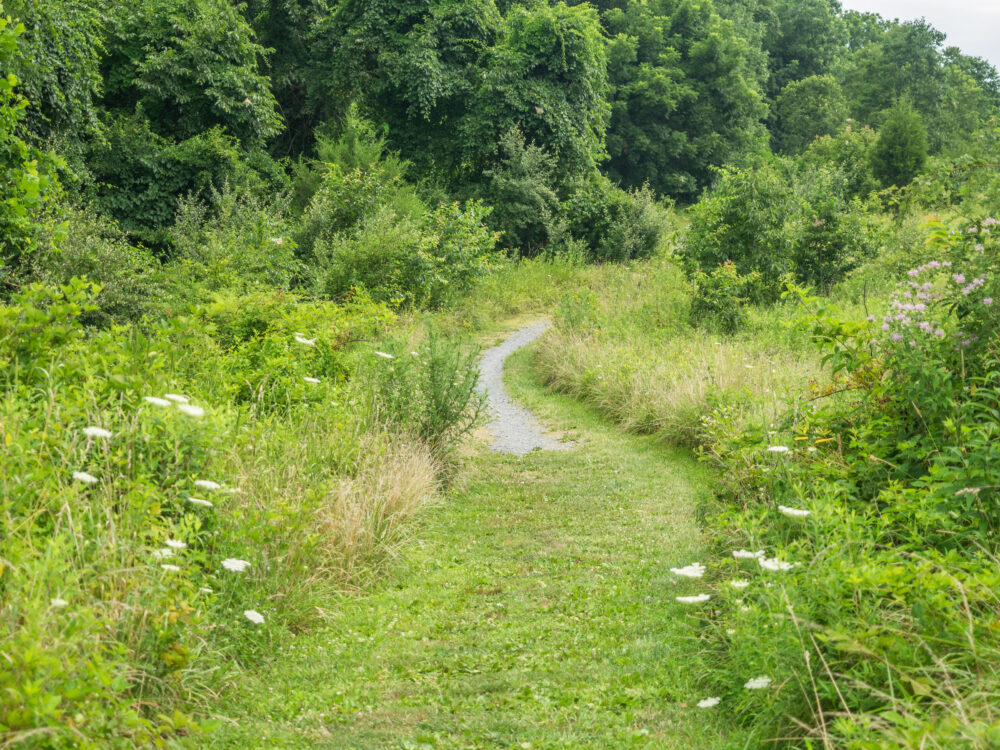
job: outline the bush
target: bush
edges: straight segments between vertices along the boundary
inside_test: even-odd
[[[697,269],[692,275],[694,290],[691,305],[691,320],[693,324],[714,327],[725,333],[732,333],[743,327],[746,320],[745,306],[753,298],[757,296],[756,288],[759,283],[759,274],[754,272],[742,277],[732,262],[728,262],[707,273]]]
[[[618,262],[649,257],[657,250],[666,232],[667,223],[664,209],[659,205],[648,186],[632,191],[625,191],[616,187],[604,176],[596,176],[574,183],[570,188],[569,196],[560,208],[560,217],[571,237],[586,243],[590,260],[600,262]]]
[[[165,303],[159,262],[144,248],[132,245],[114,223],[88,208],[73,208],[64,210],[62,217],[73,230],[60,237],[51,238],[44,251],[33,254],[30,263],[18,277],[25,282],[38,282],[50,287],[67,285],[75,277],[82,277],[99,285],[100,291],[92,301],[92,308],[82,313],[79,321],[84,324],[105,327],[111,324],[138,323],[148,314],[163,315]]]
[[[738,275],[745,276],[755,272],[760,275],[762,299],[775,301],[782,290],[782,278],[794,271],[793,247],[786,229],[786,220],[793,207],[792,189],[775,164],[764,163],[753,169],[722,169],[717,187],[703,197],[691,210],[691,225],[685,244],[689,264],[702,268],[716,268],[730,261]]]

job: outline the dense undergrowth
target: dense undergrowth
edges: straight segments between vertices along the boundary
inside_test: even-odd
[[[741,727],[739,742],[794,747],[994,747],[1000,740],[997,616],[1000,612],[996,526],[998,391],[997,245],[989,199],[997,183],[991,169],[961,170],[943,162],[936,173],[899,195],[897,212],[871,216],[881,227],[871,254],[848,273],[832,258],[830,294],[816,295],[777,275],[770,295],[765,284],[773,251],[756,256],[741,242],[743,268],[720,267],[709,294],[729,293],[725,304],[705,310],[705,275],[694,267],[707,231],[719,236],[754,232],[761,181],[732,182],[712,200],[729,202],[724,218],[701,205],[672,257],[642,265],[616,279],[563,295],[555,332],[538,346],[537,366],[551,386],[584,398],[628,427],[696,448],[720,473],[716,502],[704,508],[705,532],[716,555],[676,571],[679,580],[693,579],[676,605],[704,650],[706,710],[731,709]],[[773,242],[787,242],[794,269],[795,221],[776,226]]]

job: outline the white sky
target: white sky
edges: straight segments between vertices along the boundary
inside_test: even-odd
[[[1000,68],[1000,0],[841,0],[843,7],[850,10],[876,12],[889,19],[911,20],[923,17],[934,27],[947,34],[946,46],[957,46],[966,54],[983,57]]]

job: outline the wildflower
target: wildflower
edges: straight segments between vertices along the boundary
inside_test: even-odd
[[[747,369],[753,369],[754,366],[750,364],[747,364],[743,366]]]
[[[976,244],[974,248],[976,251],[983,252],[984,250],[984,245],[980,244]]]
[[[705,565],[696,562],[682,568],[671,568],[670,571],[676,575],[693,578],[699,578],[703,576],[705,572]]]
[[[982,304],[985,306],[989,306],[993,304],[993,299],[989,297],[987,297],[982,300]]]
[[[257,610],[245,610],[243,614],[247,619],[256,624],[263,624],[265,620],[264,619],[263,615],[256,611]]]
[[[766,570],[775,571],[786,571],[794,567],[793,563],[788,562],[773,558],[760,557],[758,560],[759,565]]]
[[[87,437],[98,438],[103,438],[107,439],[112,437],[112,433],[105,429],[94,426],[89,426],[84,429],[83,432]]]
[[[902,334],[896,333],[892,333],[891,338],[892,340],[897,342],[901,340],[903,338]]]
[[[678,602],[694,604],[708,601],[712,595],[703,593],[698,595],[690,596],[680,596],[674,597]]]
[[[749,581],[742,579],[734,579],[729,582],[731,587],[738,589],[743,589],[749,587]]]
[[[803,518],[809,516],[812,512],[809,510],[799,509],[782,505],[779,505],[778,508],[781,513],[786,516],[796,518]]]
[[[316,345],[316,339],[308,339],[301,335],[297,334],[295,336],[295,341],[301,344],[312,347]]]
[[[952,278],[953,278],[956,283],[961,284],[965,284],[966,280],[965,276],[961,274],[953,274]]]
[[[748,690],[752,690],[765,689],[771,684],[772,680],[770,677],[764,676],[753,678],[745,682],[744,688]]]
[[[214,490],[218,490],[223,487],[219,484],[210,480],[203,480],[201,479],[194,482],[195,486],[203,489]]]
[[[767,451],[771,453],[787,453],[791,450],[787,446],[779,445],[775,445],[767,447]]]
[[[374,353],[375,355],[386,359],[391,359],[389,360],[396,358],[392,355],[384,352],[379,351],[375,351]]]
[[[182,569],[178,566],[173,564],[161,564],[161,568],[167,571],[176,572],[180,571]]]
[[[966,495],[977,495],[981,492],[981,488],[966,487],[957,491],[955,494],[956,497]]]
[[[98,478],[86,472],[81,471],[77,471],[72,474],[72,478],[87,484],[95,484],[99,482]]]
[[[166,539],[165,544],[169,547],[175,549],[183,549],[187,547],[187,544],[183,541],[171,539]]]
[[[154,550],[152,554],[153,558],[159,560],[173,557],[175,553],[174,554],[174,549],[168,548],[164,548],[160,549]]]
[[[153,396],[147,396],[143,398],[146,402],[156,406],[165,407],[170,406],[170,401],[165,399]]]
[[[203,593],[210,594],[214,593],[213,589],[206,587],[202,587],[198,589],[199,593]]]
[[[308,383],[315,384],[321,383],[320,379],[313,377],[304,377],[303,380]]]
[[[185,396],[177,394],[173,394],[167,393],[164,397],[169,400],[180,404],[185,404],[189,403],[189,399]]]
[[[57,608],[62,608],[68,606],[68,602],[61,598],[57,597],[50,600],[50,606]]]
[[[764,551],[762,550],[756,552],[740,549],[732,552],[733,557],[737,559],[756,559],[764,556]]]
[[[698,702],[697,706],[700,708],[711,708],[719,704],[722,700],[718,697],[710,697],[702,700]]]
[[[874,315],[868,315],[867,317],[867,321],[870,322],[874,322],[876,319]]]
[[[201,407],[192,404],[180,403],[177,408],[182,412],[192,417],[199,417],[203,416],[205,412]]]
[[[209,501],[202,499],[194,497],[189,497],[187,498],[190,503],[206,507],[213,507],[213,503]]]
[[[247,561],[237,559],[229,558],[222,561],[222,566],[227,570],[235,572],[244,572],[251,564]]]

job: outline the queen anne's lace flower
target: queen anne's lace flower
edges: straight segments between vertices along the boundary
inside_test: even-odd
[[[201,417],[205,413],[203,408],[195,405],[184,403],[180,403],[177,407],[181,412],[189,416],[196,417]]]
[[[384,352],[379,351],[375,351],[374,354],[377,356],[387,359],[394,359],[396,358],[392,355]]]
[[[251,609],[249,610],[245,610],[243,614],[247,619],[256,624],[263,624],[265,620],[262,614],[255,610]]]
[[[764,676],[756,677],[749,680],[745,683],[744,688],[748,690],[754,690],[765,689],[771,684],[772,680],[770,677]]]
[[[187,497],[188,501],[193,504],[206,507],[213,507],[213,503],[209,501],[202,499],[194,497]]]
[[[299,334],[295,334],[295,341],[306,346],[315,347],[316,343],[316,339],[308,339],[303,336]]]
[[[674,597],[678,602],[691,604],[700,603],[707,601],[711,598],[711,595],[703,593],[698,595],[690,596],[680,596]]]
[[[742,579],[734,579],[729,582],[731,587],[738,589],[742,589],[749,586],[749,581]]]
[[[84,428],[83,432],[87,437],[96,438],[102,438],[107,439],[112,437],[112,433],[106,429],[94,426],[91,426]]]
[[[695,578],[699,578],[703,576],[705,572],[705,565],[696,562],[681,568],[671,568],[670,571],[676,575],[684,577]]]
[[[171,539],[166,539],[165,544],[169,547],[175,549],[183,549],[187,547],[187,544],[183,541]]]
[[[722,700],[718,697],[710,697],[702,700],[697,703],[698,708],[711,708],[717,706]]]
[[[227,570],[235,572],[244,572],[251,564],[247,561],[237,559],[229,558],[222,561],[222,566]]]
[[[783,515],[794,518],[803,518],[808,516],[813,512],[809,510],[793,508],[779,504],[778,509]]]
[[[317,384],[321,382],[319,378],[311,377],[304,377],[303,380],[308,383],[315,384]]]
[[[757,559],[761,567],[770,571],[786,571],[791,569],[795,565],[792,563],[780,560],[776,558],[770,558],[762,557]]]
[[[62,608],[68,606],[68,602],[64,599],[57,597],[50,600],[50,605],[55,608]]]
[[[165,398],[177,403],[182,404],[186,404],[190,401],[187,397],[179,394],[173,394],[169,393],[165,394]]]
[[[176,572],[180,571],[181,569],[179,566],[171,564],[161,564],[161,568],[167,571]]]
[[[165,399],[153,396],[147,396],[143,398],[146,402],[156,406],[165,407],[170,406],[171,402]]]
[[[760,550],[756,552],[749,551],[749,550],[740,549],[732,552],[733,557],[737,559],[756,559],[764,556],[764,551]]]
[[[787,453],[791,451],[787,446],[779,445],[776,445],[767,447],[767,451],[771,453]]]
[[[195,486],[203,489],[214,490],[218,490],[222,488],[221,485],[211,480],[207,480],[199,479],[194,482]]]
[[[95,484],[99,482],[98,478],[86,472],[81,471],[77,471],[72,474],[73,479],[80,481],[87,484]]]

